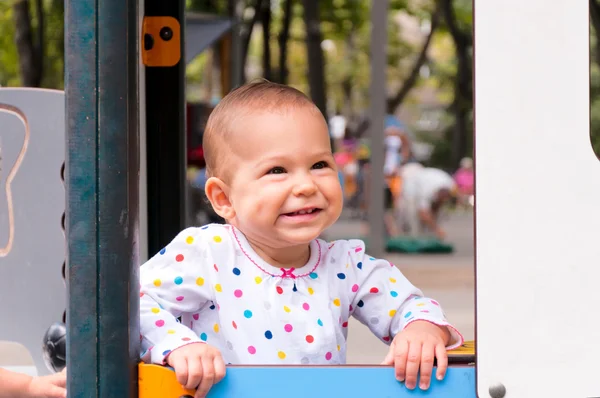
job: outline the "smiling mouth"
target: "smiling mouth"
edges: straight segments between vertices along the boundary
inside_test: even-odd
[[[305,209],[294,212],[283,214],[286,216],[298,216],[302,215],[315,214],[321,211],[321,209],[317,208],[311,208],[309,209]]]

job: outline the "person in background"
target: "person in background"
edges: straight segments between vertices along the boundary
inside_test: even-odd
[[[410,232],[411,221],[408,212],[410,207],[406,205],[406,199],[404,199],[403,191],[401,190],[399,195],[397,198],[394,206],[395,210],[395,216],[397,223],[405,233]],[[415,162],[409,162],[411,163],[403,164],[400,168],[400,178],[403,183],[412,179],[414,174],[419,173],[424,167],[421,163]]]
[[[38,377],[34,377],[0,368],[0,398],[67,398],[66,385],[66,369],[59,373],[47,376]]]
[[[416,236],[420,232],[422,228],[431,232],[439,239],[444,239],[446,235],[445,231],[439,224],[438,216],[442,207],[452,199],[455,183],[451,175],[440,169],[413,166],[409,173],[404,173],[404,178],[402,194],[402,206],[404,214],[407,220],[411,236]]]
[[[471,198],[474,194],[474,175],[473,162],[471,158],[465,156],[460,163],[460,167],[453,176],[456,183],[458,194],[458,200],[461,205],[468,207],[470,203],[469,202]]]
[[[385,136],[384,140],[385,154],[384,163],[385,191],[384,195],[385,207],[384,221],[388,235],[392,237],[400,235],[394,215],[395,212],[394,205],[400,192],[401,180],[399,174],[400,167],[402,163],[403,157],[401,151],[410,146],[406,133],[396,126],[390,126],[385,129]]]

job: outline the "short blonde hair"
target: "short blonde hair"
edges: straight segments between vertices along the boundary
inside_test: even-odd
[[[221,178],[227,173],[219,167],[224,163],[230,148],[229,143],[231,139],[232,127],[234,121],[252,112],[259,111],[271,111],[293,107],[310,106],[318,110],[312,101],[304,93],[294,88],[262,79],[242,86],[232,91],[222,99],[209,116],[203,137],[203,146],[206,165],[206,172],[208,177],[216,176]]]

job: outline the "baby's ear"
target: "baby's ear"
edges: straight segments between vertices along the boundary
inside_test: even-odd
[[[231,220],[235,215],[235,211],[229,199],[229,187],[220,178],[212,177],[207,180],[205,187],[205,193],[215,212],[225,220]]]

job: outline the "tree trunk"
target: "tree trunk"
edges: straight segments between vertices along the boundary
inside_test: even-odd
[[[431,29],[422,46],[422,48],[415,62],[409,75],[395,96],[389,99],[387,105],[387,113],[394,114],[397,108],[402,104],[404,100],[416,83],[418,79],[420,70],[427,59],[427,53],[433,36],[437,28],[439,20],[439,7],[436,7],[431,17]]]
[[[36,6],[36,16],[38,23],[36,32],[37,34],[37,39],[34,45],[35,59],[37,66],[40,72],[40,86],[43,78],[45,47],[44,43],[45,35],[45,18],[44,13],[43,0],[36,0],[35,4]]]
[[[306,30],[306,40],[308,63],[308,78],[311,98],[327,120],[327,115],[324,70],[324,58],[321,46],[322,38],[320,23],[318,3],[317,0],[303,0],[304,12],[304,19]]]
[[[247,23],[239,22],[244,25],[242,38],[243,36],[242,62],[244,73],[244,80],[246,80],[245,73],[245,67],[247,60],[248,52],[252,34],[255,26],[258,21],[261,17],[262,11],[262,5],[265,0],[256,0],[254,7],[254,14],[252,19]]]
[[[220,41],[224,44],[222,48],[227,50],[228,54],[222,53],[220,61],[222,66],[221,71],[226,73],[230,76],[228,84],[222,84],[222,88],[225,88],[223,96],[231,90],[241,86],[245,80],[245,63],[244,44],[241,40],[243,36],[243,19],[244,3],[240,0],[227,0],[227,12],[233,24],[231,31],[226,37]]]
[[[461,31],[457,25],[453,7],[452,0],[442,0],[442,11],[449,31],[455,44],[457,60],[457,74],[455,80],[455,97],[453,102],[451,108],[455,116],[455,123],[453,131],[451,151],[451,160],[453,165],[457,165],[462,157],[467,155],[468,139],[468,135],[473,130],[468,127],[469,120],[468,115],[471,110],[473,105],[472,75],[472,62],[469,51],[472,46],[472,36],[470,32],[466,33]]]
[[[595,0],[590,0],[589,3],[590,13],[592,26],[593,26],[596,38],[595,49],[595,61],[599,67],[600,65],[600,4]]]
[[[263,33],[263,77],[268,80],[272,80],[271,57],[270,33],[271,31],[271,0],[264,0],[262,5],[261,14],[261,22]]]
[[[54,13],[58,13],[60,20],[64,21],[64,0],[53,0],[51,7]],[[58,52],[59,50],[59,56],[62,61],[63,68],[64,70],[64,23],[60,25],[60,31],[58,35],[59,39]]]
[[[288,76],[289,72],[287,66],[287,48],[292,15],[292,0],[284,0],[282,5],[283,9],[283,20],[282,29],[280,33],[278,38],[279,44],[279,77],[278,81],[282,84],[287,84]]]
[[[19,66],[22,85],[28,87],[41,87],[42,73],[39,57],[33,42],[33,31],[31,21],[31,17],[28,0],[18,0],[13,4],[13,9],[15,28],[15,39],[17,50],[19,57]]]

